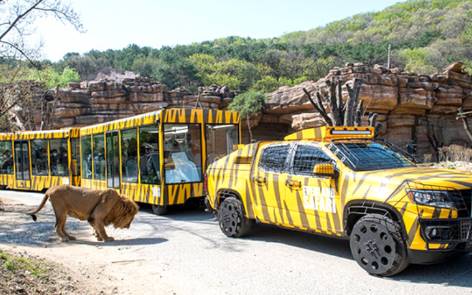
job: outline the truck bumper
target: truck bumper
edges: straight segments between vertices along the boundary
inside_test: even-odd
[[[441,244],[446,246],[440,249],[414,250],[410,250],[408,252],[410,263],[417,264],[429,264],[438,263],[460,255],[465,253],[472,252],[472,218],[458,218],[454,219],[420,219],[421,233],[422,238],[429,244]]]

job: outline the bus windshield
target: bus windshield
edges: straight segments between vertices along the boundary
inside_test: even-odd
[[[407,167],[411,167],[415,165],[406,158],[406,157],[379,143],[371,142],[360,143],[356,142],[357,143],[335,143],[330,145],[330,150],[346,165],[353,170],[358,171],[366,171],[388,169]]]
[[[201,146],[201,129],[200,124],[165,124],[164,127],[165,138],[164,143],[164,157],[165,179],[166,183],[170,184],[202,181]]]

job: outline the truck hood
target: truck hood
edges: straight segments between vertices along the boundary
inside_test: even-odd
[[[371,171],[353,172],[349,175],[349,187],[350,195],[355,198],[364,198],[369,195],[370,197],[381,200],[385,200],[395,191],[404,187],[406,189],[426,189],[435,190],[448,189],[461,190],[472,189],[472,173],[449,169],[443,169],[428,167],[406,167],[402,168],[381,170]]]

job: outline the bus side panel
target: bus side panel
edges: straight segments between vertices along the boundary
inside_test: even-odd
[[[32,181],[31,190],[34,191],[42,191],[43,189],[51,187],[53,177],[47,176],[38,176],[32,175]]]
[[[72,181],[71,185],[76,186],[81,186],[81,177],[79,176],[72,176]]]
[[[93,189],[97,189],[104,190],[108,188],[107,185],[106,180],[93,180],[92,183],[92,187]]]
[[[81,187],[88,188],[90,188],[91,190],[92,186],[92,180],[90,179],[81,179]]]
[[[162,199],[163,205],[177,205],[184,204],[187,200],[191,198],[204,197],[203,182],[198,182],[196,183],[189,183],[169,185],[165,185],[165,195]]]
[[[102,180],[83,179],[81,179],[81,187],[93,189],[98,189],[103,190],[107,189],[107,186],[106,181]]]
[[[130,199],[135,200],[133,201],[139,202],[140,196],[139,184],[135,183],[130,183],[122,182],[121,185],[121,193]]]
[[[30,190],[35,191],[41,191],[49,188],[52,187],[63,184],[70,184],[70,181],[68,176],[38,176],[32,175],[31,185]]]
[[[122,183],[121,190],[122,194],[133,200],[137,202],[158,205],[164,205],[159,202],[161,194],[160,189],[160,185],[156,184],[156,185],[145,184],[129,183]]]
[[[15,178],[13,174],[1,174],[0,177],[0,186],[10,187],[10,188],[14,186],[14,180]]]

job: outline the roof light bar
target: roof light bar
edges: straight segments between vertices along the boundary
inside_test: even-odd
[[[371,131],[369,130],[331,130],[331,134],[334,135],[370,135],[371,133]]]

